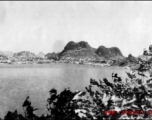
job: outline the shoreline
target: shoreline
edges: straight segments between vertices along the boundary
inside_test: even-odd
[[[113,66],[96,66],[84,64],[83,65],[81,64],[76,64],[62,63],[56,63],[42,64],[6,64],[0,63],[0,69],[3,68],[51,68],[56,67],[54,68],[59,67],[70,67],[71,66],[80,67],[95,68],[112,68],[110,67],[115,68],[123,68],[125,67]]]

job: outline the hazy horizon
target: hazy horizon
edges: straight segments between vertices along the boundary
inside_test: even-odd
[[[63,50],[65,45],[70,41],[76,41],[74,42],[84,41],[88,42],[92,47],[96,48],[103,44],[106,47],[118,47],[121,51],[124,56],[128,56],[130,53],[135,56],[141,55],[144,48],[148,48],[152,43],[152,34],[150,34],[152,30],[152,1],[1,1],[0,8],[0,51],[11,51],[13,52],[28,51],[32,52],[36,54],[40,52],[46,53],[55,52],[59,52]]]

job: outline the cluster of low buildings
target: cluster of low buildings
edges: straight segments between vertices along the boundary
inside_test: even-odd
[[[0,57],[0,63],[13,64],[45,64],[55,62],[54,60],[46,59],[48,58],[34,57],[23,57],[19,56],[21,57]]]
[[[102,60],[101,58],[101,60],[94,58],[79,58],[69,57],[65,57],[67,58],[62,58],[58,61],[61,63],[64,63],[77,64],[89,65],[94,66],[111,66],[111,61],[106,60]]]
[[[8,57],[0,55],[0,63],[5,64],[43,64],[58,63],[62,63],[77,64],[85,65],[98,66],[110,66],[110,62],[105,60],[99,60],[98,58],[98,60],[94,58],[81,58],[67,57],[63,57],[59,60],[49,59],[46,57],[28,57],[18,56]]]

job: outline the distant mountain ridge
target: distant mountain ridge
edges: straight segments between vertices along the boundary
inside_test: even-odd
[[[37,56],[33,53],[28,51],[20,51],[22,52],[14,53],[14,57],[35,57]]]
[[[119,59],[116,61],[115,61],[113,65],[120,66],[124,66],[133,64],[137,64],[139,60],[137,60],[139,59],[135,57],[131,54],[129,54],[128,57],[125,57],[121,59]]]
[[[58,53],[54,53],[53,51],[53,53],[49,53],[45,55],[46,58],[55,60],[59,60],[59,57]]]
[[[69,50],[78,50],[82,48],[86,48],[91,49],[91,47],[87,42],[83,41],[81,41],[77,43],[73,41],[69,41],[71,42],[68,42],[66,46],[65,46],[63,51],[60,53],[63,53]]]
[[[107,48],[104,46],[99,46],[97,50],[96,49],[96,54],[100,56],[100,57],[111,58],[119,57],[122,58],[124,57],[119,48],[115,47]]]
[[[64,48],[63,50],[59,55],[59,57],[74,57],[79,58],[90,57],[88,58],[92,57],[90,58],[95,58],[99,59],[99,56],[94,52],[94,48],[91,47],[87,42],[83,41],[81,41],[77,43],[73,41],[71,41],[68,43],[67,44]]]
[[[94,48],[89,45],[88,42],[84,41],[77,42],[71,41],[67,43],[62,51],[58,53],[53,53],[55,52],[45,54],[41,52],[40,52],[37,54],[35,54],[29,51],[23,51],[15,53],[8,51],[0,51],[0,55],[2,56],[6,56],[7,58],[12,57],[20,57],[33,58],[37,57],[42,58],[46,58],[50,59],[59,60],[63,58],[69,57],[76,58],[88,58],[93,59],[91,58],[98,60],[100,59],[105,60],[110,60],[114,61],[115,65],[119,65],[121,66],[126,65],[132,63],[137,63],[138,61],[138,56],[137,58],[129,54],[128,57],[124,57],[121,51],[118,47],[112,47],[108,48],[102,45],[101,44],[98,48]],[[142,56],[143,55],[139,56],[142,57]]]
[[[97,59],[102,58],[108,58],[106,59],[113,58],[124,58],[124,57],[119,48],[115,47],[107,48],[104,46],[100,46],[96,49],[97,48],[92,48],[87,42],[83,41],[77,42],[77,43],[73,41],[69,41],[71,42],[68,42],[66,46],[65,46],[63,50],[59,55],[61,57],[66,57],[68,56],[81,58],[82,57],[86,57],[99,58]]]

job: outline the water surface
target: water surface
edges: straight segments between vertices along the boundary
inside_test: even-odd
[[[57,88],[58,92],[64,90],[64,88],[69,87],[73,90],[84,90],[84,87],[88,85],[91,77],[98,80],[101,79],[105,77],[111,80],[111,73],[114,72],[118,73],[122,78],[126,78],[125,70],[124,68],[110,67],[92,67],[80,65],[70,65],[66,64],[64,65],[49,65],[41,67],[40,66],[34,67],[6,67],[0,68],[0,96],[1,94],[0,101],[0,117],[2,118],[6,114],[8,110],[13,111],[16,109],[21,113],[23,113],[23,111],[22,104],[26,97],[29,96],[33,106],[39,108],[35,113],[40,116],[43,113],[47,113],[46,104],[47,99],[49,96],[49,90],[52,88]]]

